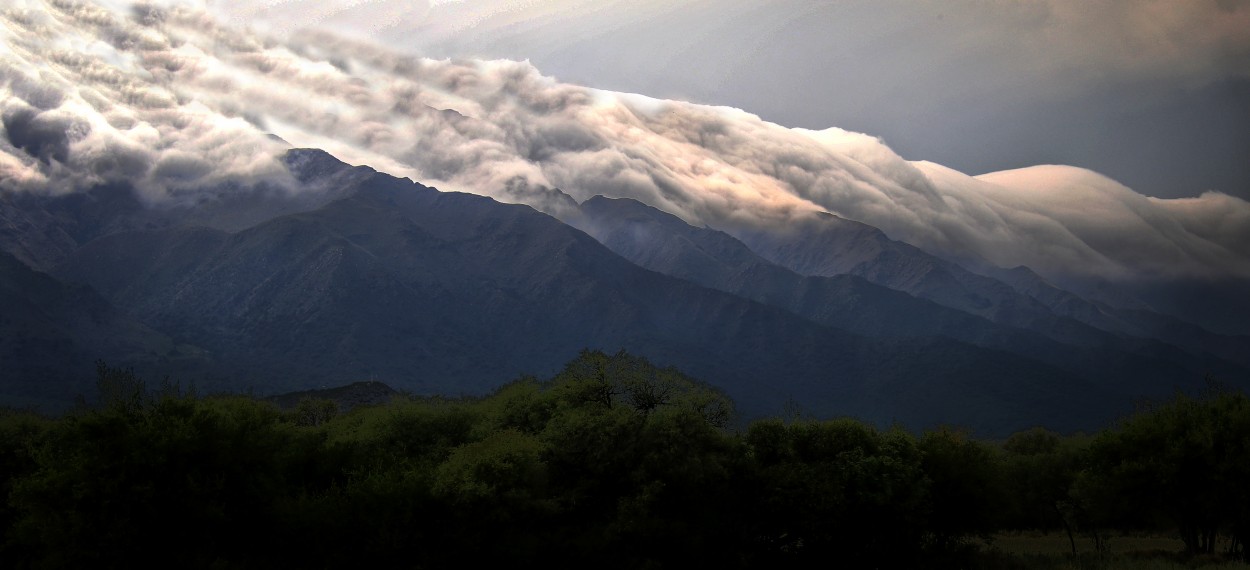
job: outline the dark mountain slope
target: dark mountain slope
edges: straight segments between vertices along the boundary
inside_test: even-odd
[[[382,405],[387,403],[401,394],[383,383],[374,381],[362,381],[343,386],[299,391],[271,396],[265,399],[284,409],[294,409],[303,401],[307,399],[318,400],[330,400],[336,405],[339,412],[345,412],[358,407]]]
[[[781,310],[638,268],[583,233],[527,207],[501,204],[479,196],[441,192],[376,173],[354,177],[352,195],[313,211],[283,216],[235,233],[189,227],[111,234],[78,250],[58,274],[89,283],[154,326],[207,349],[234,379],[263,391],[289,390],[370,378],[415,392],[479,393],[525,372],[548,374],[583,347],[622,348],[681,368],[727,390],[747,413],[774,413],[790,398],[817,415],[851,414],[882,422],[897,420],[915,426],[950,421],[994,434],[1039,423],[1066,428],[1091,426],[1123,410],[1129,401],[1059,370],[1018,356],[942,339],[899,340],[871,339],[823,327]],[[313,162],[333,160],[307,151],[292,155]]]
[[[11,193],[0,192],[0,253],[5,253],[31,267],[40,269],[52,266],[63,261],[80,244],[65,230],[65,221],[56,217],[44,207],[51,200],[20,193]]]
[[[32,405],[64,407],[76,394],[89,394],[94,381],[93,361],[103,358],[115,362],[157,366],[163,371],[205,364],[197,349],[189,346],[177,346],[169,339],[119,312],[89,287],[63,284],[50,276],[32,269],[7,253],[0,252],[0,403],[7,405]]]

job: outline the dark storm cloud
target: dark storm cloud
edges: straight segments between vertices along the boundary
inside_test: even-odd
[[[3,113],[3,124],[8,141],[14,146],[46,164],[53,160],[64,162],[68,159],[71,140],[85,137],[90,129],[85,124],[64,116],[54,116],[31,109],[15,108]]]

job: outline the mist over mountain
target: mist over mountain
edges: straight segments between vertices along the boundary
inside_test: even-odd
[[[597,195],[634,198],[695,223],[731,232],[782,227],[809,213],[826,212],[874,226],[890,237],[955,262],[977,261],[1007,268],[1025,265],[1063,288],[1085,290],[1104,284],[1129,293],[1165,290],[1226,301],[1233,310],[1245,308],[1228,286],[1250,280],[1250,254],[1246,249],[1250,203],[1221,193],[1171,200],[1150,199],[1088,171],[1069,169],[1062,175],[970,177],[934,164],[907,162],[874,137],[832,128],[820,131],[784,128],[737,109],[702,106],[564,84],[521,62],[421,59],[317,32],[280,40],[231,28],[192,8],[140,5],[122,12],[90,4],[29,2],[4,11],[3,112],[6,135],[0,145],[0,176],[8,187],[60,192],[117,179],[137,180],[146,200],[193,200],[207,182],[282,178],[282,170],[274,158],[281,145],[264,135],[269,131],[297,146],[324,148],[343,159],[451,189],[529,204],[558,217],[571,208],[564,193],[578,201]],[[1249,332],[1244,325],[1208,310],[1190,316],[1223,330]],[[1156,294],[1145,302],[1174,313],[1186,303],[1167,303]]]
[[[747,414],[771,413],[792,401],[819,415],[853,414],[875,422],[925,426],[947,421],[998,434],[1040,423],[1067,430],[1099,425],[1139,400],[1197,388],[1208,374],[1235,387],[1250,383],[1250,203],[1222,193],[1168,200],[1145,197],[1097,173],[1072,167],[1044,166],[972,177],[934,163],[907,161],[873,136],[835,129],[788,129],[743,111],[563,84],[525,62],[422,59],[318,31],[275,38],[227,25],[192,7],[31,1],[0,9],[0,244],[4,273],[4,367],[23,377],[0,382],[0,396],[69,401],[74,368],[99,356],[226,390],[295,391],[373,379],[419,393],[480,394],[523,373],[547,375],[583,348],[624,349],[689,373],[728,392]]]

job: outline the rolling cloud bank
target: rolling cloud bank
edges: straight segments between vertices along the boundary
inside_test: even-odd
[[[205,12],[183,7],[111,6],[75,2],[19,0],[0,11],[0,188],[7,192],[68,193],[119,180],[134,184],[151,203],[195,202],[201,192],[224,192],[260,181],[294,189],[278,157],[290,146],[322,148],[344,160],[438,187],[527,204],[560,218],[574,213],[577,203],[596,195],[635,199],[672,213],[697,226],[707,225],[732,234],[789,227],[821,211],[875,226],[891,237],[948,259],[1002,267],[1027,266],[1050,280],[1071,286],[1185,281],[1240,282],[1250,280],[1250,202],[1213,191],[1191,199],[1150,199],[1098,173],[1070,167],[1041,166],[972,177],[933,163],[907,161],[873,136],[832,128],[818,131],[785,128],[738,109],[697,105],[560,83],[525,62],[421,59],[343,37],[311,32],[278,39],[226,26]]]

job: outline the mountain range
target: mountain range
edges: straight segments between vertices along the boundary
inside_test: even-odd
[[[1097,427],[1141,400],[1199,388],[1205,375],[1238,385],[1246,379],[1247,338],[1218,335],[1181,323],[1178,331],[1199,331],[1210,344],[1168,342],[1168,317],[1104,306],[1051,286],[1023,269],[1005,272],[1003,280],[975,273],[888,238],[872,227],[831,216],[813,216],[810,226],[740,236],[692,225],[636,200],[593,197],[559,219],[525,206],[435,189],[362,166],[351,167],[320,150],[292,149],[283,158],[300,191],[260,186],[213,192],[214,200],[182,205],[145,205],[136,190],[113,184],[63,196],[4,195],[0,232],[4,379],[0,391],[9,404],[64,405],[88,389],[93,358],[131,366],[147,376],[167,375],[205,390],[248,390],[269,394],[373,380],[422,394],[482,394],[522,374],[550,375],[583,348],[628,351],[685,371],[729,393],[745,418],[797,409],[816,416],[853,415],[874,422],[920,428],[947,422],[994,435],[1038,425],[1067,430]]]

